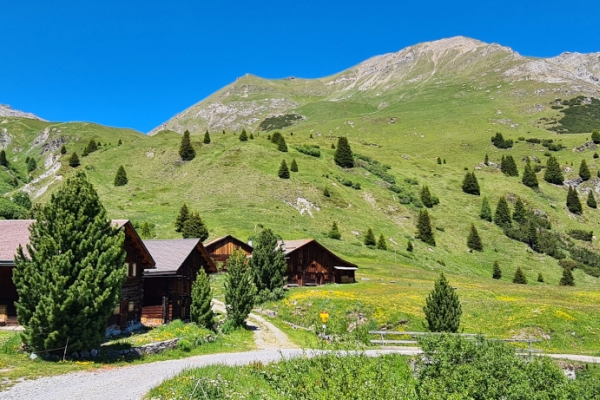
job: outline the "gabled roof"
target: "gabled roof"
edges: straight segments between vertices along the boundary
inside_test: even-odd
[[[313,239],[302,239],[298,240],[284,240],[279,242],[283,247],[284,255],[288,256],[296,251],[309,244],[313,243],[324,251],[340,261],[347,266],[357,269],[359,268],[353,263],[347,261],[338,256],[330,250],[315,240]]]
[[[197,248],[213,271],[217,271],[209,255],[199,239],[174,239],[172,240],[144,240],[143,242],[156,262],[156,269],[149,271],[143,273],[148,276],[159,275],[172,275],[177,274],[177,272],[189,255]]]
[[[253,249],[251,245],[231,235],[225,235],[227,236],[220,237],[212,240],[208,242],[204,243],[204,247],[210,252],[215,248],[219,246],[223,242],[227,242],[225,241],[230,240],[235,243],[241,247],[246,251],[251,253]]]

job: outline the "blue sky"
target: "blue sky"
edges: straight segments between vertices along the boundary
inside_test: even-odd
[[[350,67],[372,56],[395,51],[416,43],[460,35],[508,46],[524,55],[541,57],[554,56],[566,51],[600,52],[600,25],[596,22],[600,11],[600,1],[586,0],[576,2],[540,1],[453,2],[449,1],[353,1],[335,2],[306,0],[301,2],[269,1],[112,1],[57,1],[0,0],[0,102],[54,121],[90,121],[112,126],[127,127],[146,132],[246,73],[269,78],[292,76],[311,78],[330,75]]]

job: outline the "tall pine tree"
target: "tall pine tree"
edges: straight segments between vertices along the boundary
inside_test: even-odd
[[[484,197],[483,199],[481,208],[480,213],[480,218],[486,220],[490,222],[492,221],[492,212],[487,197]]]
[[[189,219],[190,215],[189,209],[188,208],[186,204],[184,203],[180,209],[180,210],[175,222],[176,232],[182,232],[185,222]]]
[[[183,225],[182,232],[182,236],[184,239],[191,238],[198,238],[202,241],[207,239],[209,235],[208,231],[198,212],[192,212],[188,218]]]
[[[250,268],[253,273],[254,283],[259,293],[265,291],[277,294],[280,296],[283,294],[281,290],[284,284],[286,276],[287,263],[285,259],[284,252],[278,237],[272,230],[267,228],[261,231],[258,236],[253,242],[253,251],[249,263]]]
[[[353,154],[350,146],[346,137],[339,137],[337,147],[334,156],[334,160],[337,165],[343,168],[354,168],[354,163]]]
[[[467,245],[469,249],[477,251],[483,251],[483,245],[480,237],[476,228],[472,223],[469,235],[467,241]]]
[[[463,192],[470,194],[476,195],[480,195],[480,188],[476,177],[474,173],[475,172],[471,173],[467,172],[463,181],[462,188]]]
[[[369,228],[364,239],[364,244],[367,246],[376,246],[377,243],[376,242],[373,232],[371,228]]]
[[[128,183],[128,179],[124,167],[121,165],[118,169],[118,170],[114,179],[114,186],[123,186],[127,184]]]
[[[548,159],[544,175],[544,180],[550,183],[558,185],[563,185],[564,178],[560,168],[560,166],[556,158],[551,155]]]
[[[499,199],[494,217],[494,223],[502,228],[510,226],[512,221],[508,204],[507,199],[503,196]]]
[[[586,162],[584,158],[581,162],[579,170],[579,175],[582,180],[585,181],[589,180],[591,178],[591,174]]]
[[[199,270],[195,280],[192,285],[191,292],[191,298],[190,313],[191,321],[208,329],[213,330],[215,325],[213,312],[211,303],[212,299],[212,293],[208,276],[202,266]]]
[[[593,191],[594,190],[590,190],[588,194],[587,200],[586,204],[587,202],[588,207],[593,208],[597,208],[597,203],[594,196]]]
[[[106,325],[121,296],[121,286],[126,278],[124,242],[124,232],[111,224],[95,190],[83,172],[78,172],[54,193],[48,203],[40,207],[36,213],[36,220],[30,227],[30,240],[26,251],[19,245],[15,259],[16,267],[12,273],[19,299],[16,305],[19,323],[24,327],[22,338],[27,345],[37,351],[62,348],[68,340],[68,352],[96,347],[104,340]]]
[[[189,161],[194,159],[196,155],[195,151],[191,143],[190,136],[190,132],[187,130],[185,130],[180,144],[179,153],[180,156],[183,161]]]
[[[570,212],[581,215],[583,211],[583,209],[576,190],[570,186],[569,187],[566,202],[567,207]]]
[[[460,326],[460,320],[462,313],[461,305],[456,291],[449,283],[442,272],[439,279],[435,282],[433,291],[428,295],[424,309],[427,329],[431,332],[444,332],[457,333]]]
[[[224,284],[225,296],[225,300],[227,311],[227,318],[234,328],[243,326],[246,318],[253,308],[256,292],[256,288],[253,279],[253,273],[246,260],[246,254],[241,250],[234,250],[227,263],[227,272]]]
[[[417,238],[426,243],[432,246],[436,246],[433,230],[432,231],[429,215],[426,209],[424,210],[420,210],[418,218],[417,227]]]

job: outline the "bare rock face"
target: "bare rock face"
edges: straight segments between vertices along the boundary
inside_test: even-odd
[[[6,105],[0,104],[0,117],[16,117],[34,119],[40,120],[44,121],[44,120],[37,116],[31,113],[28,113],[17,110],[12,109],[9,105]]]

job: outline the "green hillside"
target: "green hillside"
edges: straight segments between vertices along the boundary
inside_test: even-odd
[[[564,100],[598,90],[591,86],[581,92],[562,93],[566,83],[550,84],[528,79],[513,81],[490,69],[493,64],[508,70],[523,61],[506,51],[496,51],[482,60],[462,51],[422,61],[397,77],[374,83],[367,89],[342,89],[338,80],[364,68],[360,66],[324,80],[289,80],[269,81],[247,75],[198,105],[197,112],[209,112],[217,100],[227,98],[222,106],[234,104],[237,111],[253,102],[281,98],[296,105],[279,113],[258,113],[247,129],[255,139],[240,143],[235,121],[226,129],[210,129],[211,144],[202,144],[206,125],[183,113],[162,128],[190,127],[197,158],[183,163],[177,152],[182,135],[167,129],[148,136],[137,132],[84,123],[54,123],[7,117],[0,126],[12,138],[6,149],[13,171],[0,167],[0,191],[11,197],[28,179],[25,158],[34,157],[39,168],[30,175],[34,179],[55,167],[57,172],[26,187],[38,201],[45,201],[59,183],[57,176],[67,176],[73,172],[67,161],[74,150],[80,155],[81,165],[97,189],[112,218],[131,218],[135,223],[152,222],[156,238],[177,238],[173,223],[182,203],[199,212],[209,228],[211,238],[231,233],[245,241],[264,225],[288,239],[314,238],[361,267],[356,285],[295,290],[282,307],[294,307],[292,300],[311,308],[323,305],[337,310],[342,319],[358,302],[372,320],[395,328],[401,319],[409,329],[422,329],[422,304],[439,270],[448,272],[464,303],[464,329],[503,336],[529,334],[550,336],[546,349],[595,352],[598,347],[598,279],[576,268],[574,289],[557,286],[563,272],[556,259],[531,250],[526,244],[507,238],[499,227],[478,217],[484,195],[494,211],[500,196],[507,196],[511,211],[518,196],[528,208],[548,217],[554,231],[565,237],[569,230],[598,230],[600,211],[585,206],[586,190],[600,191],[600,158],[592,158],[598,147],[590,142],[590,133],[560,134],[550,130],[571,106],[553,107]],[[531,164],[545,166],[549,153],[557,158],[567,181],[576,179],[581,161],[585,159],[593,177],[584,183],[575,182],[583,208],[583,215],[571,214],[566,207],[567,188],[543,182],[543,170],[537,173],[540,189],[535,191],[521,184],[525,156],[541,162]],[[429,210],[437,246],[429,246],[416,239],[416,218],[420,208],[419,193],[424,184],[441,202]],[[290,151],[282,154],[266,137],[274,132],[259,129],[261,121],[285,114],[301,115],[302,119],[288,118],[293,124],[280,130]],[[334,165],[332,144],[344,135],[363,164],[347,171]],[[388,238],[388,251],[366,248],[361,242],[368,228]],[[467,170],[476,173],[482,196],[464,194],[460,185]],[[504,155],[514,156],[520,177],[506,177],[496,166]],[[483,240],[484,252],[469,252],[466,243],[472,223]],[[278,179],[277,172],[283,158],[289,166],[294,158],[300,169],[288,180]],[[498,132],[515,142],[513,149],[497,149],[489,139]],[[115,172],[123,164],[130,183],[121,187],[113,187]],[[511,284],[515,269],[520,266],[530,283],[526,286]],[[526,139],[550,140],[565,147],[556,152]],[[82,151],[91,138],[101,143],[99,150],[81,158]],[[62,136],[68,152],[62,156],[57,145],[42,154],[43,143],[59,143]],[[319,146],[320,157],[313,157],[295,150],[300,146]],[[504,275],[500,281],[491,280],[493,261],[499,261]],[[340,241],[325,237],[334,221],[343,235]],[[578,246],[600,253],[597,239],[591,242],[573,241]],[[387,165],[385,180],[372,171]],[[412,254],[405,250],[409,239],[416,247]],[[51,159],[45,167],[49,155],[57,156],[60,167]],[[535,281],[541,272],[546,283]],[[491,166],[482,164],[487,153]],[[371,78],[361,75],[362,85]],[[46,132],[41,144],[33,145]],[[395,182],[394,190],[390,189],[391,176]],[[331,197],[322,195],[326,187]]]

